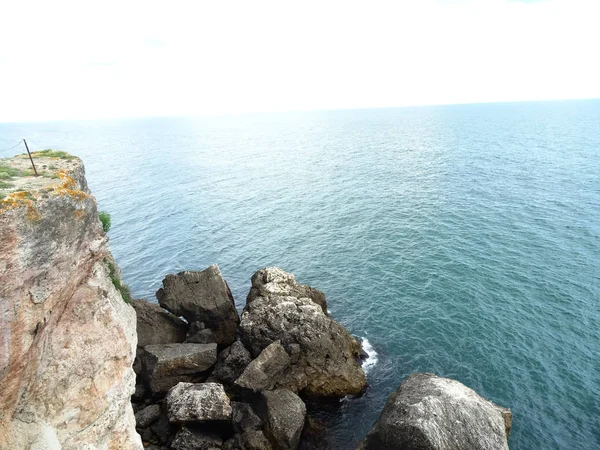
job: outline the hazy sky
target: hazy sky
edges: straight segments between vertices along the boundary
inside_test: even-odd
[[[324,1],[131,1],[6,1],[0,2],[0,122],[11,121],[225,113],[233,112],[368,107],[477,102],[600,97],[600,0],[550,0],[532,1],[498,0]]]

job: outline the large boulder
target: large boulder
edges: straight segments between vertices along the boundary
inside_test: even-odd
[[[240,341],[236,341],[229,347],[221,351],[218,356],[218,360],[212,373],[210,376],[225,384],[231,384],[242,374],[244,370],[252,360],[251,354]]]
[[[217,344],[201,344],[181,343],[179,344],[166,344],[146,346],[142,355],[142,376],[154,394],[164,393],[181,381],[195,381],[215,364],[217,356]]]
[[[138,347],[143,347],[147,345],[177,343],[182,343],[186,338],[188,331],[188,325],[182,320],[161,308],[158,304],[152,303],[145,300],[133,300],[131,303],[136,312],[137,320],[137,325]]]
[[[281,389],[273,391],[266,391],[262,392],[259,410],[265,424],[265,433],[277,449],[282,450],[294,450],[298,448],[299,443],[306,416],[306,407],[302,400],[295,394],[288,390]]]
[[[271,295],[280,296],[289,296],[299,298],[308,298],[320,306],[325,314],[328,314],[325,294],[319,290],[307,285],[300,285],[296,280],[294,275],[276,267],[268,267],[258,271],[251,277],[252,286],[246,300],[248,304],[258,297],[266,297]]]
[[[177,316],[183,316],[189,323],[200,322],[204,324],[204,328],[212,331],[215,341],[222,345],[229,345],[234,342],[239,318],[231,292],[226,282],[223,278],[217,265],[212,265],[203,271],[187,271],[181,272],[176,275],[171,274],[166,276],[163,281],[163,287],[158,290],[156,295],[160,305]]]
[[[217,383],[187,383],[181,382],[170,389],[165,399],[168,418],[171,423],[201,422],[214,421],[226,421],[231,418],[232,412],[230,401],[222,385]]]
[[[390,395],[381,414],[363,443],[360,449],[369,450],[387,449],[394,450],[455,450],[459,449],[480,450],[508,450],[507,439],[510,433],[512,416],[510,410],[496,405],[480,396],[474,391],[457,381],[425,373],[414,373],[403,382],[397,391]]]
[[[290,364],[291,360],[289,356],[279,341],[275,341],[265,348],[256,359],[251,361],[240,376],[235,382],[237,386],[257,392],[264,390],[269,390],[273,388],[281,375]]]
[[[286,296],[269,295],[253,298],[245,307],[240,325],[241,340],[256,358],[270,344],[279,340],[290,356],[291,363],[278,378],[275,387],[287,388],[295,392],[316,396],[335,397],[359,394],[366,386],[366,377],[357,360],[360,353],[360,346],[344,327],[325,314],[320,306],[308,298],[301,298]],[[269,269],[269,273],[273,273],[274,269]]]

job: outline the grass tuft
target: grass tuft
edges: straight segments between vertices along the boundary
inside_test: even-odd
[[[115,265],[111,262],[105,259],[105,262],[109,270],[109,276],[114,287],[120,292],[123,299],[126,303],[130,304],[132,299],[130,289],[126,284],[122,283],[117,275],[117,271]]]
[[[46,150],[37,151],[32,153],[32,156],[43,157],[57,158],[61,159],[70,160],[75,159],[76,157],[64,151],[48,149],[44,149]]]
[[[111,226],[111,217],[109,213],[104,211],[100,211],[99,214],[99,218],[102,223],[102,227],[105,233],[106,233],[110,230]]]

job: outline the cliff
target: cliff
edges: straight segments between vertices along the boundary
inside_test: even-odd
[[[134,390],[135,376],[132,367],[136,346],[135,311],[124,300],[114,284],[117,274],[98,215],[96,204],[87,187],[81,160],[62,153],[46,153],[34,157],[41,176],[34,178],[28,170],[28,160],[21,156],[0,160],[0,171],[3,176],[0,191],[0,391],[0,449],[142,449],[141,439],[135,431],[135,423],[130,398]]]

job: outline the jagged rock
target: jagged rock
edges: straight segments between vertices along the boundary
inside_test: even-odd
[[[108,240],[99,221],[96,202],[87,188],[81,159],[55,159],[35,156],[37,165],[55,165],[62,171],[60,177],[17,177],[13,186],[29,196],[25,199],[8,196],[0,207],[0,449],[49,449],[76,450],[95,447],[100,443],[106,448],[142,450],[142,442],[135,430],[135,421],[130,398],[134,390],[135,376],[132,367],[136,346],[135,313],[112,283],[108,262],[113,265],[113,278],[118,279],[118,270],[108,248]],[[29,163],[28,157],[2,159],[2,164],[26,168]]]
[[[186,343],[212,343],[217,341],[212,330],[206,327],[203,322],[193,322],[190,326],[189,331],[185,340]]]
[[[236,434],[221,447],[225,450],[273,450],[273,447],[262,431],[258,430],[251,430],[240,434]]]
[[[221,351],[218,356],[218,360],[212,373],[211,376],[225,384],[232,384],[243,372],[246,367],[252,360],[250,353],[240,341],[235,341],[231,346]]]
[[[266,391],[262,392],[259,410],[265,424],[265,433],[278,450],[294,450],[298,448],[306,414],[306,406],[298,396],[289,390],[281,389],[273,391]]]
[[[457,381],[424,373],[414,373],[403,382],[397,391],[391,394],[381,414],[360,448],[366,450],[386,449],[445,450],[465,449],[474,450],[508,450],[507,439],[510,433],[511,415],[510,410],[498,406],[480,396],[476,392]]]
[[[271,295],[285,297],[308,298],[320,306],[325,314],[328,314],[325,294],[319,290],[306,285],[301,285],[297,283],[294,275],[276,267],[268,267],[258,271],[251,277],[252,286],[245,302],[250,303],[258,297],[267,297]]]
[[[245,431],[256,430],[260,430],[262,426],[262,420],[257,416],[252,407],[252,406],[246,403],[238,402],[231,402],[232,412],[232,416],[231,420],[234,432],[242,434]]]
[[[198,430],[184,426],[177,433],[170,445],[171,449],[176,450],[209,450],[219,448],[222,446],[222,439],[217,434]]]
[[[307,298],[285,297],[271,295],[267,297],[257,297],[247,304],[242,315],[240,330],[241,340],[254,356],[258,356],[262,350],[275,341],[279,340],[284,348],[292,355],[292,363],[282,374],[275,387],[287,388],[298,393],[302,392],[309,395],[337,397],[359,394],[366,386],[366,376],[357,361],[360,351],[360,346],[344,327],[327,316],[317,304]]]
[[[260,353],[258,357],[250,362],[241,375],[234,383],[240,387],[249,389],[255,392],[272,389],[282,373],[290,364],[290,357],[278,340],[269,345]]]
[[[234,342],[239,318],[230,289],[223,278],[217,265],[213,265],[202,271],[185,271],[175,275],[171,274],[166,276],[163,281],[163,287],[157,291],[156,296],[161,306],[178,316],[184,316],[189,323],[202,322],[213,332],[216,342],[221,345],[229,345]]]
[[[186,335],[188,331],[188,325],[182,320],[161,308],[158,304],[151,303],[145,300],[133,300],[131,304],[135,309],[137,317],[137,326],[138,346],[143,347],[147,345],[159,344],[180,343],[186,339]]]
[[[146,428],[159,419],[161,413],[159,405],[153,404],[142,409],[135,414],[136,427],[141,428]]]
[[[182,423],[196,421],[222,421],[231,419],[232,409],[229,400],[222,385],[217,383],[186,383],[180,382],[168,392],[166,399],[167,414],[171,423]]]
[[[181,343],[179,344],[172,344],[150,345],[145,347],[143,357],[143,375],[153,393],[164,393],[180,381],[192,381],[215,364],[217,355],[217,344],[201,344]]]

